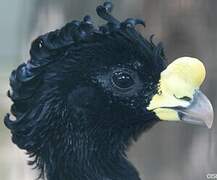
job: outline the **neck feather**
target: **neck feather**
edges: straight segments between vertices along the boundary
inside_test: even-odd
[[[93,140],[93,137],[91,138],[82,134],[76,134],[81,137],[79,137],[71,139],[68,134],[65,139],[57,142],[55,141],[50,141],[47,145],[44,152],[39,158],[44,162],[44,172],[48,180],[107,180],[140,180],[137,172],[127,159],[124,150],[120,150],[120,148],[116,145],[112,146],[111,142]],[[96,142],[102,142],[97,144]]]

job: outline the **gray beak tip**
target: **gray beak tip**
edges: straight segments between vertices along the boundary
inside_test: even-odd
[[[207,97],[200,91],[198,89],[195,94],[191,104],[186,108],[183,109],[179,111],[181,114],[182,119],[183,121],[188,123],[206,126],[210,129],[212,126],[214,118],[214,111],[211,103]]]
[[[203,104],[203,109],[201,109],[201,120],[202,118],[204,123],[210,130],[211,128],[213,123],[214,117],[214,112],[213,107],[211,103],[205,95],[200,92],[201,93],[200,95],[202,98],[203,100],[204,98],[204,102],[207,102]]]
[[[214,111],[212,106],[210,102],[210,110],[209,108],[210,112],[208,114],[206,119],[208,120],[206,121],[207,120],[204,121],[206,125],[210,130],[211,128],[213,123],[214,117]]]

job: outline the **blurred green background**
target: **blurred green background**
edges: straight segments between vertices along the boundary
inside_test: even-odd
[[[6,92],[8,88],[8,78],[11,70],[23,61],[28,60],[30,43],[35,37],[46,32],[60,27],[70,20],[77,19],[81,19],[84,15],[89,14],[93,16],[94,21],[100,22],[96,15],[95,11],[96,5],[104,1],[96,0],[9,0],[0,0],[0,109],[0,179],[9,180],[15,180],[19,179],[26,180],[34,179],[36,176],[34,171],[26,165],[27,158],[24,152],[20,150],[10,142],[10,134],[4,126],[3,121],[5,113],[9,111],[10,100],[6,97]],[[202,89],[207,94],[211,101],[216,112],[217,68],[217,23],[216,19],[217,15],[217,0],[114,0],[115,8],[113,14],[120,19],[123,20],[129,17],[135,17],[145,19],[147,26],[146,30],[140,29],[146,38],[152,34],[156,34],[156,41],[163,41],[167,57],[169,62],[178,57],[183,56],[193,56],[199,58],[205,63],[207,71],[207,77]],[[141,175],[142,179],[157,180],[155,179],[168,180],[191,180],[195,179],[200,180],[206,180],[206,173],[217,173],[217,123],[216,119],[211,130],[202,127],[192,126],[182,124],[161,122],[149,131],[144,134],[129,150],[129,158],[139,170]]]

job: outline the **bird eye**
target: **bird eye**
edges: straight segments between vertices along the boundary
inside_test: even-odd
[[[127,89],[131,87],[133,84],[134,86],[134,80],[130,74],[128,72],[118,71],[119,72],[114,72],[112,76],[112,83],[119,88],[123,89]]]

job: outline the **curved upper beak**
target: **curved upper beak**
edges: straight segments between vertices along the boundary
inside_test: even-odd
[[[184,122],[199,125],[204,125],[208,127],[209,128],[211,128],[213,121],[214,117],[214,113],[213,108],[209,100],[201,91],[197,90],[196,90],[192,99],[189,106],[185,107],[175,107],[174,110],[176,110],[178,113],[180,120]]]

